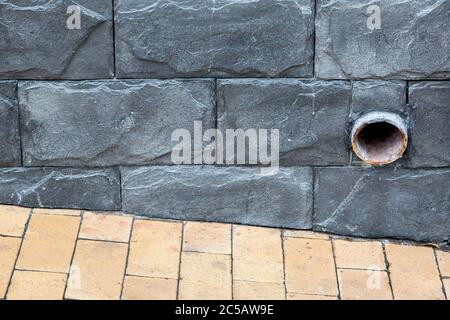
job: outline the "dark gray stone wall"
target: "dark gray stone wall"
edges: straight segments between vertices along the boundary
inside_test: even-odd
[[[316,31],[316,63],[317,77],[325,79],[342,79],[346,78],[359,79],[368,78],[401,79],[446,78],[450,77],[450,35],[448,31],[450,27],[450,20],[448,16],[450,8],[450,2],[443,0],[416,0],[394,1],[386,0],[374,2],[373,0],[317,0]],[[381,23],[380,28],[371,30],[367,27],[369,5],[379,5],[381,16]]]
[[[0,2],[0,20],[1,24],[0,33],[0,79],[85,79],[108,78],[113,77],[114,55],[112,34],[112,0],[80,0],[76,1],[68,0],[6,0]],[[79,5],[82,16],[81,21],[81,28],[77,30],[67,29],[66,22],[68,18],[67,9],[70,5]]]
[[[17,82],[13,81],[0,81],[0,166],[21,166],[20,136],[19,135],[19,114],[16,93]]]
[[[415,82],[411,83],[409,101],[412,107],[411,118],[411,142],[409,150],[409,166],[414,167],[450,167],[450,82],[430,82]]]
[[[379,169],[346,167],[348,168],[316,168],[314,203],[314,229],[323,231],[348,235],[368,237],[387,237],[425,241],[447,241],[450,237],[450,221],[449,217],[450,207],[450,190],[448,186],[450,179],[450,169],[431,170]]]
[[[107,211],[119,210],[152,217],[214,221],[326,231],[333,233],[366,237],[384,237],[441,242],[450,241],[450,139],[450,0],[279,0],[236,1],[232,0],[78,0],[0,0],[0,203],[37,207],[76,208]],[[175,165],[170,158],[173,146],[179,142],[171,140],[174,129],[186,129],[192,136],[195,121],[201,122],[203,129],[278,129],[280,133],[280,169],[270,175],[262,165],[210,164]],[[359,117],[371,111],[390,111],[401,115],[408,123],[409,145],[403,158],[383,168],[368,168],[352,153],[349,135],[352,123]],[[67,7],[80,6],[81,29],[69,29]],[[380,9],[379,25],[373,23],[374,5]]]
[[[218,127],[223,133],[226,129],[275,128],[280,129],[280,164],[285,165],[344,165],[348,163],[348,144],[346,134],[351,98],[351,88],[349,82],[337,81],[306,81],[290,79],[284,80],[266,80],[247,79],[243,80],[218,80]]]
[[[120,187],[120,177],[117,169],[92,170],[65,168],[10,168],[8,169],[0,169],[0,203],[13,204],[29,207],[72,208],[77,208],[95,210],[118,210],[121,208]]]
[[[106,81],[61,82],[22,82],[19,86],[20,108],[22,116],[22,130],[24,165],[29,166],[103,166],[157,163],[170,163],[170,153],[176,142],[171,142],[171,133],[178,128],[185,128],[193,131],[194,121],[202,121],[204,129],[215,127],[214,80],[167,80],[124,81],[112,80]]]
[[[353,82],[352,113],[357,115],[375,111],[385,111],[402,113],[407,111],[407,82],[399,80],[390,80],[386,81],[376,80],[366,80],[362,81],[357,81]]]
[[[311,77],[313,72],[313,55],[314,5],[312,0],[282,0],[278,1],[268,0],[251,1],[209,0],[157,0],[117,0],[116,17],[117,72],[119,77],[131,78],[152,77],[156,78],[212,76],[219,77],[235,76],[244,77],[281,77],[285,76],[304,77]]]
[[[262,174],[259,168],[226,167],[206,166],[153,166],[155,167],[122,168],[122,187],[123,207],[125,211],[153,217],[196,220],[217,221],[270,226],[276,227],[311,228],[312,196],[312,173],[310,168],[283,168],[277,173],[273,175]]]

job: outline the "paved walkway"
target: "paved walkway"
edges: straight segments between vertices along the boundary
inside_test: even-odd
[[[444,299],[450,295],[450,253],[427,246],[416,246],[382,241],[352,240],[309,232],[209,223],[161,221],[136,218],[130,216],[63,210],[27,209],[9,206],[0,206],[0,298],[14,299],[233,299]]]

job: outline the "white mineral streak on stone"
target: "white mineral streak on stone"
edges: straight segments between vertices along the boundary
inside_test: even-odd
[[[113,169],[97,170],[68,169],[60,168],[12,168],[10,169],[0,169],[0,203],[15,204],[31,207],[45,207],[74,208],[98,210],[116,210],[120,208],[120,197],[119,178],[118,171]]]
[[[326,227],[329,223],[335,223],[340,214],[341,214],[347,209],[349,205],[352,205],[352,201],[353,201],[355,197],[359,195],[358,193],[365,187],[366,183],[365,179],[371,175],[369,174],[365,174],[360,177],[352,187],[350,192],[347,195],[339,204],[330,216],[330,217],[325,220],[320,222],[318,225]]]

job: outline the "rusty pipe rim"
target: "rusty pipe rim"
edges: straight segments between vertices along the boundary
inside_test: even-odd
[[[401,158],[406,150],[408,143],[407,125],[405,120],[397,114],[388,112],[371,112],[362,116],[356,120],[353,126],[351,134],[351,140],[352,148],[355,153],[364,163],[372,165],[385,165],[393,162]]]

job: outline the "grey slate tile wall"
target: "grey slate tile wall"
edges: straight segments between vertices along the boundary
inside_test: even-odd
[[[445,0],[415,0],[397,1],[385,0],[377,2],[370,0],[317,0],[316,31],[316,63],[317,77],[325,79],[342,79],[346,78],[359,79],[373,78],[394,79],[415,79],[432,78],[441,79],[450,77],[450,33],[450,21],[449,16],[450,2]],[[374,4],[379,5],[381,16],[381,25],[379,29],[370,30],[367,26],[367,21],[370,16],[367,12],[368,7]]]
[[[266,80],[246,79],[244,80],[220,80],[217,85],[218,97],[218,128],[223,132],[227,129],[270,129],[275,128],[280,130],[280,164],[285,165],[344,165],[348,163],[348,146],[346,133],[351,100],[351,87],[349,83],[344,81],[309,81],[289,79]]]
[[[365,80],[363,81],[357,81],[353,82],[353,93],[351,110],[354,116],[374,111],[384,111],[400,113],[407,113],[407,88],[408,86],[406,81],[396,80],[389,80],[385,81],[379,80]]]
[[[112,33],[113,22],[112,13],[112,0],[79,0],[75,2],[70,0],[6,0],[0,2],[0,19],[2,27],[0,29],[0,79],[92,79],[113,77],[114,56]],[[81,10],[81,28],[77,30],[68,29],[66,25],[68,6],[78,4]]]
[[[314,0],[266,0],[250,1],[212,0],[149,0],[116,0],[116,46],[117,50],[116,63],[118,77],[133,78],[209,77],[281,77],[285,76],[302,77],[311,77],[313,72]]]
[[[17,82],[13,81],[0,81],[0,166],[21,166],[21,157],[19,129],[19,112],[16,94]]]
[[[22,116],[22,124],[21,129],[23,144],[24,166],[104,166],[148,164],[153,162],[160,163],[170,163],[170,155],[172,148],[176,143],[171,141],[171,133],[178,128],[193,129],[194,121],[202,121],[204,129],[215,127],[214,80],[149,80],[135,81],[103,81],[61,82],[21,82],[19,86],[20,109]]]
[[[152,166],[154,167],[122,168],[122,186],[123,210],[153,217],[228,222],[278,227],[311,228],[312,196],[312,172],[310,168],[283,168],[277,173],[273,175],[263,175],[258,168],[199,166]]]
[[[100,170],[96,169],[90,170],[71,168],[16,168],[0,169],[0,203],[13,204],[29,207],[72,208],[77,208],[95,210],[119,210],[121,207],[120,188],[120,177],[117,169],[104,169]]]
[[[450,81],[439,82],[428,81],[424,82],[411,82],[409,100],[412,108],[411,117],[411,143],[409,149],[409,166],[414,167],[450,167]]]
[[[78,0],[0,0],[0,167],[0,203],[37,207],[74,208],[108,211],[118,210],[152,217],[216,221],[325,231],[339,234],[369,237],[384,237],[441,242],[450,241],[450,117],[450,0],[279,0],[204,0]],[[171,135],[174,129],[187,129],[192,135],[194,120],[201,121],[203,129],[280,129],[280,171],[272,175],[262,174],[261,165],[174,165],[170,158],[172,147]],[[349,138],[352,120],[370,111],[389,111],[401,114],[409,123],[409,145],[404,158],[384,168],[367,168],[352,154]],[[72,4],[81,8],[81,29],[70,30],[66,27],[67,9]],[[381,24],[379,29],[368,29],[367,22],[371,15],[369,5],[380,6]]]
[[[346,167],[347,168],[316,168],[314,215],[314,226],[316,230],[348,235],[368,237],[386,237],[424,241],[445,241],[449,240],[450,221],[449,217],[450,207],[450,188],[445,188],[450,182],[450,169],[426,170],[382,169]]]

